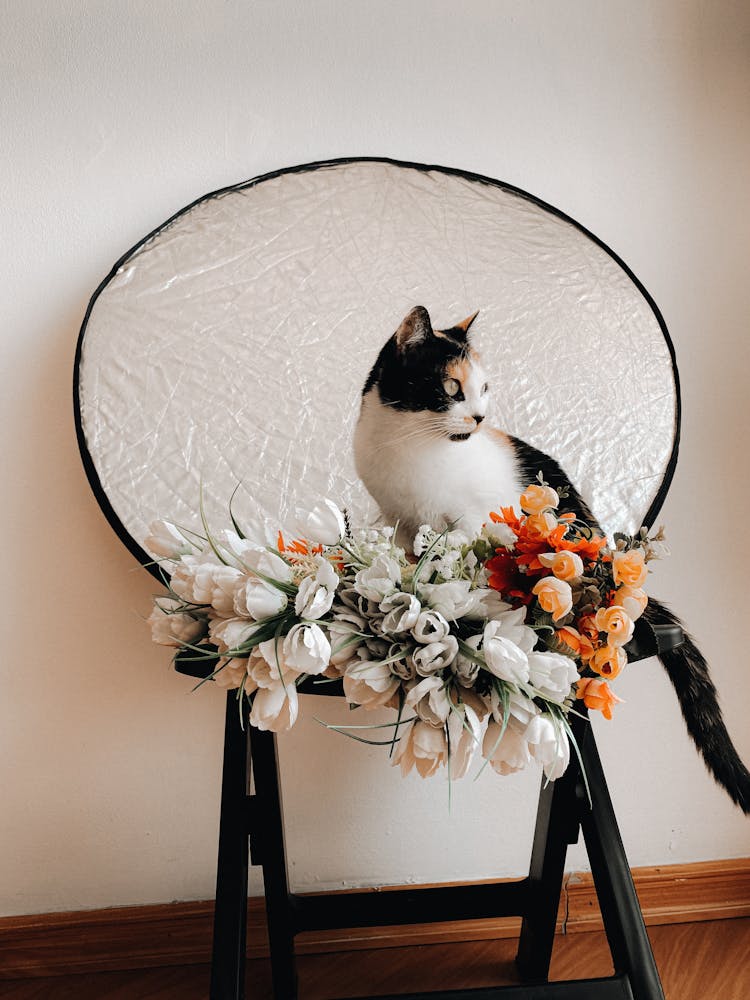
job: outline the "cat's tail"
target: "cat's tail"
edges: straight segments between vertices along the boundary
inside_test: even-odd
[[[715,687],[710,678],[707,663],[690,636],[685,632],[685,642],[673,649],[661,652],[659,656],[675,689],[688,730],[707,767],[718,783],[724,787],[732,799],[746,814],[750,813],[750,774],[735,750],[723,720]],[[650,598],[644,617],[652,625],[681,625],[679,619],[664,605]]]

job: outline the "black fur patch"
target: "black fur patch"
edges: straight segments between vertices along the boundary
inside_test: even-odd
[[[508,436],[518,458],[521,481],[526,485],[535,482],[540,471],[548,484],[556,490],[567,489],[567,496],[561,499],[558,509],[559,513],[572,512],[596,531],[602,531],[589,507],[571,483],[569,478],[559,464],[551,457],[518,438]]]
[[[430,335],[423,341],[399,350],[394,336],[383,347],[364,385],[363,396],[377,384],[383,402],[396,410],[444,412],[450,408],[451,404],[461,399],[462,395],[449,397],[442,386],[446,376],[446,367],[450,362],[467,358],[468,350],[463,330],[445,331],[449,336]],[[463,340],[454,337],[453,333],[460,334]]]

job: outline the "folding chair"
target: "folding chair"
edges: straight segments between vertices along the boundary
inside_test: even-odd
[[[559,459],[606,529],[632,532],[654,521],[672,479],[679,435],[679,388],[673,349],[662,318],[642,285],[615,254],[579,224],[527,193],[484,177],[444,168],[374,159],[351,159],[293,167],[205,196],[167,221],[120,259],[91,299],[79,340],[75,371],[76,423],[84,465],[96,497],[117,534],[143,564],[149,521],[158,516],[193,525],[200,491],[208,521],[221,524],[236,484],[244,483],[237,517],[281,524],[296,500],[291,484],[300,483],[304,496],[329,495],[364,521],[373,513],[351,463],[350,438],[362,383],[378,349],[410,306],[423,301],[438,323],[481,309],[480,345],[485,366],[504,380],[496,423]],[[227,699],[211,994],[212,1000],[244,998],[248,866],[262,865],[275,997],[296,997],[294,938],[300,931],[517,915],[523,918],[517,961],[522,986],[430,993],[445,998],[664,998],[592,732],[585,717],[572,720],[590,791],[590,801],[575,761],[560,780],[542,785],[528,877],[514,882],[356,893],[300,895],[289,891],[276,737],[242,725],[233,693]],[[547,983],[567,848],[583,832],[614,965],[614,977]],[[651,631],[642,622],[630,649],[633,660],[679,644],[680,630]],[[622,389],[613,400],[595,376],[603,367]],[[557,377],[564,372],[594,372],[589,385]],[[179,671],[196,675],[195,664],[177,662]]]

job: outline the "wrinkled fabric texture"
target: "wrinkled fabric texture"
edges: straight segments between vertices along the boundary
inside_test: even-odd
[[[653,309],[628,274],[607,252],[576,226],[519,194],[476,180],[386,163],[356,161],[290,173],[205,198],[134,251],[111,277],[92,306],[82,343],[79,398],[84,438],[104,491],[126,531],[142,546],[150,521],[159,516],[197,529],[200,481],[208,520],[216,529],[226,524],[231,492],[241,483],[233,508],[236,518],[284,524],[297,508],[325,495],[348,509],[355,523],[367,523],[377,512],[353,469],[352,438],[363,383],[380,348],[412,306],[425,304],[438,328],[481,310],[471,332],[492,380],[493,423],[557,458],[608,530],[636,530],[661,485],[675,434],[675,390],[670,354]]]

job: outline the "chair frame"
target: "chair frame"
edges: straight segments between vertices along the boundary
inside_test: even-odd
[[[275,1000],[297,1000],[295,936],[302,931],[512,916],[523,917],[516,963],[523,985],[401,995],[402,999],[472,1000],[552,1000],[559,997],[574,1000],[665,1000],[592,730],[585,709],[570,720],[580,754],[556,782],[542,781],[528,876],[517,881],[395,890],[379,894],[369,892],[296,894],[289,887],[281,786],[276,734],[249,726],[246,705],[238,704],[236,691],[227,694],[210,1000],[244,1000],[247,940],[247,894],[249,865],[262,867]],[[611,977],[549,983],[548,979],[568,845],[576,843],[582,832],[615,971]],[[640,659],[679,645],[683,634],[677,627],[650,628],[642,620],[629,650],[632,659]],[[206,669],[178,658],[177,670],[194,676]]]
[[[588,784],[587,794],[579,762],[574,759],[563,778],[542,784],[528,877],[517,882],[401,890],[380,894],[369,893],[297,895],[289,891],[279,770],[275,735],[245,726],[233,693],[227,699],[211,988],[211,1000],[242,1000],[244,993],[249,864],[263,867],[275,998],[285,1000],[296,997],[294,937],[303,930],[463,919],[516,914],[523,919],[516,964],[525,985],[487,990],[467,990],[409,995],[405,1000],[426,996],[460,999],[499,997],[543,1000],[547,998],[663,1000],[663,994],[592,732],[585,717],[572,722]],[[569,216],[525,191],[489,177],[460,170],[377,157],[348,157],[278,170],[199,198],[147,235],[119,259],[93,295],[83,320],[76,351],[73,386],[77,437],[86,474],[100,506],[116,533],[139,562],[148,565],[150,558],[140,541],[129,534],[101,484],[96,457],[89,449],[81,411],[81,369],[87,325],[100,294],[148,241],[154,238],[203,201],[289,174],[362,162],[375,162],[458,177],[512,192],[569,223],[606,252],[643,294],[657,320],[672,360],[675,400],[675,429],[673,443],[662,481],[642,522],[651,526],[666,496],[677,462],[681,417],[680,388],[674,350],[666,325],[653,299],[632,271],[605,243]],[[613,977],[562,983],[547,983],[567,848],[583,833],[615,970]],[[676,645],[680,637],[656,637],[655,646],[641,656]],[[177,664],[178,671],[192,673],[187,664]],[[152,564],[148,569],[158,578],[158,568]],[[252,774],[254,792],[248,792]]]

